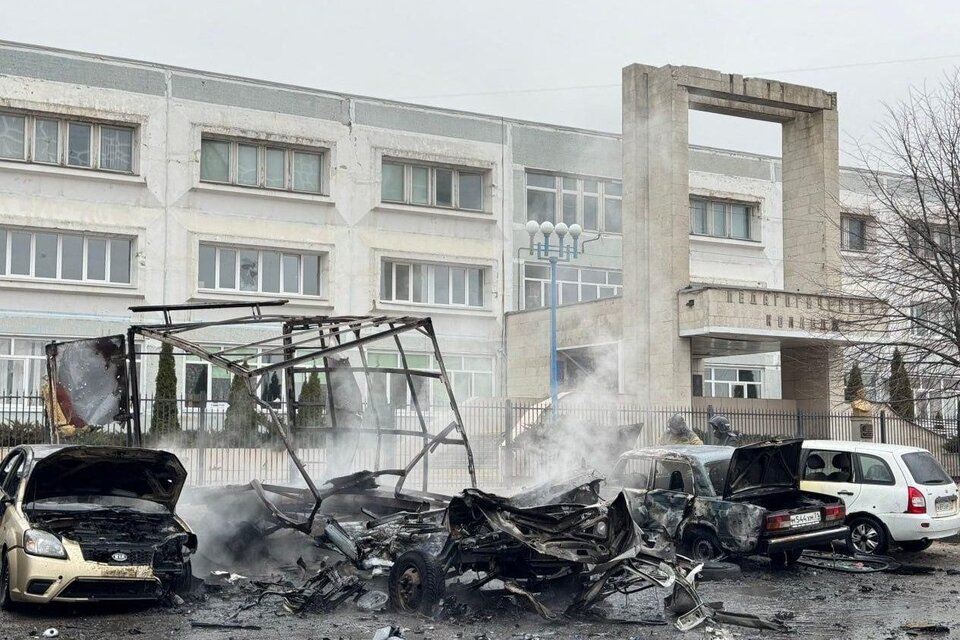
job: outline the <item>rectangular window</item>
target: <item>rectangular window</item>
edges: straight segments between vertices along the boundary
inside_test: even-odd
[[[690,198],[690,220],[691,228],[690,233],[694,235],[744,240],[759,241],[758,206],[748,203],[711,200],[700,198]]]
[[[444,355],[444,365],[458,400],[462,401],[472,397],[490,397],[494,395],[493,373],[494,365],[493,358],[483,355]],[[372,376],[382,376],[382,382],[378,382],[386,392],[388,402],[394,410],[409,410],[413,408],[412,399],[407,381],[403,374],[385,373],[376,373]],[[433,404],[446,406],[447,393],[441,380],[434,380],[428,383],[426,378],[414,376],[413,380],[416,390],[418,401],[423,407]],[[433,354],[406,351],[407,363],[411,368],[439,372],[440,367]],[[368,357],[369,366],[396,368],[402,364],[396,352],[370,351]]]
[[[35,122],[34,153],[33,160],[40,163],[59,164],[59,121],[51,119],[37,118]]]
[[[622,291],[622,272],[602,269],[571,267],[559,267],[557,271],[557,286],[559,293],[558,302],[561,306],[620,295]],[[524,267],[524,309],[532,309],[549,305],[550,295],[550,278],[549,265],[528,262]]]
[[[199,289],[270,293],[283,293],[319,297],[323,295],[324,261],[323,254],[311,253],[295,253],[265,250],[247,247],[227,247],[201,243],[199,249],[198,276],[197,284]]]
[[[853,251],[866,251],[867,247],[867,220],[864,218],[845,215],[841,215],[841,245],[843,249]]]
[[[480,173],[449,167],[414,164],[384,159],[382,165],[381,202],[400,203],[458,209],[484,211],[484,175]]]
[[[205,137],[201,140],[200,181],[212,182],[259,188],[283,190],[318,194],[323,193],[323,165],[324,151],[282,148],[250,140],[225,140]]]
[[[123,125],[81,121],[49,115],[0,113],[0,158],[22,160],[35,163],[58,164],[81,168],[95,168],[107,171],[134,173],[135,127]]]
[[[21,116],[10,114],[4,114],[0,113],[0,158],[21,160],[25,159],[25,142],[26,120],[25,116]]]
[[[742,369],[727,367],[704,367],[703,392],[704,397],[739,398],[757,399],[762,398],[762,369]]]
[[[527,220],[558,222],[562,221],[568,225],[579,224],[586,231],[621,234],[622,230],[622,186],[620,182],[527,172],[526,177]]]
[[[412,302],[435,305],[454,306],[483,307],[485,303],[484,280],[484,267],[454,266],[438,264],[384,260],[382,266],[380,300],[388,302]]]
[[[106,282],[118,284],[130,284],[132,280],[132,254],[133,240],[129,238],[99,236],[51,231],[39,231],[0,229],[0,275],[78,282]]]

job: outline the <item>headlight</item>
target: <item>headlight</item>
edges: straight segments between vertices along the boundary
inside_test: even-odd
[[[55,535],[49,532],[35,529],[29,529],[24,533],[23,542],[24,549],[28,554],[37,556],[66,559],[67,555],[63,546],[59,538]]]
[[[602,521],[595,526],[595,531],[598,536],[605,537],[607,533],[608,528],[606,522]]]

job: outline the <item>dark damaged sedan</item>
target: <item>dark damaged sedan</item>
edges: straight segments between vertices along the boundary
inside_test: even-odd
[[[174,511],[187,473],[175,455],[163,451],[115,447],[35,445],[15,447],[0,465],[0,607],[10,609],[18,603],[31,603],[154,599],[187,583],[191,577],[190,558],[197,545],[196,537]]]
[[[607,480],[610,490],[626,489],[630,497],[635,519],[642,528],[661,528],[678,541],[682,550],[695,560],[707,560],[721,556],[768,555],[777,566],[790,565],[798,559],[804,549],[844,539],[847,533],[844,503],[836,497],[799,490],[801,439],[759,443],[741,447],[677,445],[635,450],[622,454]]]

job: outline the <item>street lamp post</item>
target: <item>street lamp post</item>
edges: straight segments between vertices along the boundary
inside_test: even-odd
[[[580,225],[576,224],[568,226],[562,221],[555,226],[549,221],[539,222],[529,219],[525,228],[530,237],[529,254],[534,255],[541,260],[548,259],[550,266],[550,384],[551,418],[555,424],[557,420],[558,388],[557,344],[557,311],[558,301],[556,275],[558,261],[568,262],[579,257],[578,239],[582,232]],[[557,237],[556,244],[551,243],[551,237],[555,233]],[[535,241],[538,232],[543,236],[542,241]],[[566,241],[569,235],[570,241]]]

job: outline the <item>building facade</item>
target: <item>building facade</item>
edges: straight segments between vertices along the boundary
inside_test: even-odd
[[[623,349],[624,323],[634,313],[622,303],[636,253],[624,264],[624,232],[639,234],[630,223],[631,189],[624,181],[622,136],[264,82],[154,64],[4,42],[0,46],[0,395],[35,393],[43,373],[42,347],[47,341],[123,332],[128,324],[153,320],[129,313],[130,305],[287,298],[286,312],[300,314],[407,314],[432,315],[458,397],[516,396],[543,397],[547,391],[542,308],[548,303],[547,266],[529,255],[525,223],[530,219],[581,224],[584,255],[558,272],[561,315],[572,327],[561,339],[568,387],[589,371],[617,394],[634,397],[631,358]],[[689,146],[681,144],[690,188],[682,195],[685,254],[691,284],[719,286],[715,306],[757,291],[783,291],[792,273],[784,242],[783,162],[776,158]],[[781,356],[778,348],[738,348],[707,349],[679,372],[683,394],[774,400],[782,396]],[[178,374],[184,393],[215,401],[226,400],[227,375],[183,357]],[[869,215],[843,213],[843,250],[862,251]],[[839,201],[863,199],[855,172],[841,170]],[[426,366],[434,366],[425,344],[404,344]],[[216,334],[211,344],[250,341],[256,336]],[[143,375],[149,392],[153,373],[148,362]],[[385,351],[375,356],[387,366],[395,356]],[[210,319],[212,312],[196,311],[194,319]],[[724,339],[708,332],[702,344]]]

